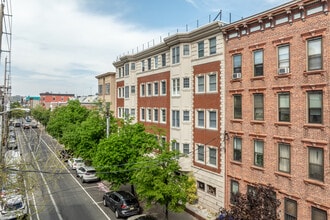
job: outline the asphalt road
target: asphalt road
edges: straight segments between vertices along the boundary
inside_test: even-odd
[[[103,206],[102,199],[104,192],[108,190],[101,182],[91,183],[81,183],[79,179],[75,176],[75,172],[69,169],[66,163],[62,162],[57,156],[57,150],[62,147],[53,139],[38,129],[28,129],[24,130],[17,128],[16,132],[19,138],[19,147],[25,162],[26,172],[26,180],[27,196],[30,213],[29,220],[36,220],[91,220],[95,219],[99,220],[108,219],[112,220],[116,219],[113,212],[108,208]]]

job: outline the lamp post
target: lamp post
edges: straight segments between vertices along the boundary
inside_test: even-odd
[[[109,118],[110,120],[109,113],[109,108],[107,105],[106,110],[106,136],[108,139],[109,135],[110,125],[110,121]]]

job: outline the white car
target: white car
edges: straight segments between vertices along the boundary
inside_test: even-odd
[[[72,158],[68,160],[68,164],[70,168],[74,170],[77,169],[77,168],[85,165],[83,159],[81,158]]]
[[[76,176],[80,178],[83,183],[86,182],[99,181],[99,177],[96,176],[96,171],[94,167],[90,166],[82,166],[76,169]]]
[[[21,195],[12,195],[2,199],[0,206],[0,220],[17,219],[24,219],[27,215],[27,208],[25,200],[23,196]]]

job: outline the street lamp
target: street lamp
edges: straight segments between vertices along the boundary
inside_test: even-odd
[[[109,125],[110,122],[109,118],[110,120],[109,113],[109,106],[107,106],[106,109],[106,135],[108,139],[109,136],[110,124]]]

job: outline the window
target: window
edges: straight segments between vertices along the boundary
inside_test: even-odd
[[[197,111],[197,127],[205,127],[204,118],[204,110],[201,110]]]
[[[253,52],[254,56],[254,76],[262,76],[264,71],[263,70],[263,50],[258,50]]]
[[[143,121],[145,120],[145,109],[143,108],[141,108],[141,117],[140,115],[141,121]]]
[[[126,108],[124,110],[124,116],[127,120],[129,116],[129,110],[130,109]]]
[[[162,61],[162,67],[165,67],[166,65],[166,54],[165,53],[161,55]]]
[[[199,161],[204,162],[204,145],[197,145],[197,154],[198,152],[197,159]]]
[[[288,144],[283,143],[279,143],[278,146],[278,170],[282,172],[290,173],[290,145]]]
[[[184,110],[183,113],[183,121],[188,122],[186,121],[190,121],[190,112],[188,110]]]
[[[319,148],[311,147],[308,148],[309,152],[309,178],[312,179],[322,181],[324,180],[324,154],[323,149]]]
[[[180,47],[178,46],[173,48],[172,49],[172,64],[176,64],[180,62]]]
[[[208,185],[207,186],[207,193],[208,193],[213,196],[216,196],[216,188],[212,186]]]
[[[103,95],[103,86],[102,85],[98,85],[98,93],[99,95]]]
[[[129,86],[125,86],[125,91],[124,89],[125,93],[125,98],[129,98],[129,91],[130,87]]]
[[[322,117],[322,109],[323,105],[322,100],[323,99],[322,95],[322,91],[309,91],[308,94],[308,123],[316,123],[321,124],[323,120]]]
[[[161,81],[161,93],[162,95],[166,95],[166,81]]]
[[[152,85],[153,84],[149,83],[147,85],[147,96],[151,96],[152,94]]]
[[[158,56],[154,56],[154,68],[157,69],[158,67]]]
[[[135,94],[135,91],[136,89],[134,85],[132,85],[131,88],[131,94]]]
[[[212,165],[216,165],[217,163],[217,149],[215,148],[209,148],[209,164]]]
[[[240,137],[235,136],[233,139],[233,160],[235,161],[237,161],[241,162],[242,160],[242,138]]]
[[[180,152],[180,147],[178,142],[174,141],[172,143],[172,151],[176,151]]]
[[[209,47],[210,55],[217,53],[216,52],[216,37],[212,37],[214,38],[209,39]]]
[[[278,47],[278,73],[280,74],[287,73],[289,72],[290,62],[290,49],[289,45],[282,45]]]
[[[329,219],[327,217],[327,212],[324,210],[319,209],[315,207],[312,207],[312,213],[311,220],[325,220]]]
[[[199,43],[198,41],[198,58],[204,57],[204,41],[200,41]]]
[[[190,149],[189,144],[185,143],[184,145],[183,143],[183,154],[188,155],[190,153]]]
[[[128,76],[129,74],[129,63],[125,64],[124,68],[125,70],[125,76]]]
[[[152,110],[151,109],[147,109],[147,121],[151,121],[152,119]]]
[[[118,89],[118,98],[121,98],[122,96],[122,90],[120,86]]]
[[[151,70],[151,58],[148,58],[147,60],[148,70]]]
[[[233,95],[234,103],[234,119],[242,119],[242,95],[238,94],[240,95]]]
[[[176,79],[172,79],[172,94],[173,96],[177,96],[180,95],[180,79],[178,78],[174,78]]]
[[[120,79],[122,76],[121,72],[121,68],[118,68],[118,73]]]
[[[284,203],[284,220],[297,220],[297,202],[294,200],[290,200],[292,199],[285,198]]]
[[[216,74],[211,74],[209,75],[208,76],[208,82],[209,86],[208,91],[211,92],[217,91],[217,87]]]
[[[263,94],[254,94],[254,120],[259,120],[263,121],[264,119],[264,107],[263,98]]]
[[[202,181],[197,181],[197,188],[200,190],[205,191],[205,183],[201,182]]]
[[[161,109],[161,122],[164,123],[166,122],[166,109]]]
[[[307,45],[308,55],[308,71],[310,71],[322,69],[322,38],[312,38],[314,39],[310,39],[307,41],[308,47]]]
[[[240,54],[235,54],[237,55],[233,55],[233,73],[241,73],[242,61],[242,55]],[[241,77],[236,77],[239,78]]]
[[[231,180],[230,196],[230,202],[233,204],[237,203],[236,202],[235,196],[236,198],[236,196],[239,192],[239,183],[237,181],[233,180]]]
[[[197,92],[200,93],[204,92],[205,91],[204,76],[203,74],[202,76],[198,76],[197,79]]]
[[[145,61],[143,59],[141,62],[142,70],[142,72],[145,71]]]
[[[129,111],[131,111],[131,115],[134,119],[135,115],[135,109],[133,108]]]
[[[135,63],[131,63],[131,70],[135,70]]]
[[[105,94],[108,95],[110,94],[110,83],[106,83],[105,86],[105,88],[106,86],[105,91],[106,89]]]
[[[154,82],[154,95],[157,96],[158,96],[159,92],[159,83],[158,82]]]
[[[189,77],[185,77],[184,79],[183,77],[183,88],[190,88],[190,78]]]
[[[121,118],[122,116],[122,108],[118,108],[118,117]]]
[[[186,45],[183,45],[183,55],[186,56],[190,55],[190,47],[187,43]]]
[[[287,93],[279,93],[278,96],[278,107],[279,121],[284,122],[290,122],[290,93],[286,92]]]
[[[140,94],[141,96],[145,96],[145,84],[141,84],[140,88],[141,88]]]
[[[209,115],[209,128],[216,129],[217,127],[217,115],[216,111],[208,111]]]
[[[177,110],[172,110],[172,127],[174,127],[179,128],[180,126],[180,112]]]
[[[154,121],[157,122],[158,122],[159,118],[159,113],[158,109],[154,109]]]
[[[264,165],[264,160],[263,156],[264,157],[263,153],[264,149],[264,142],[261,140],[254,140],[254,165],[256,166],[263,167]]]

